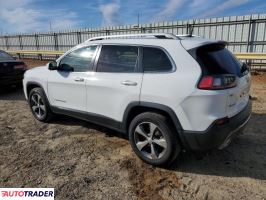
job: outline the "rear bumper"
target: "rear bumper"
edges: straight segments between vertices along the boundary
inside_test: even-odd
[[[230,120],[225,124],[223,125],[218,125],[214,122],[207,130],[202,132],[184,131],[183,135],[186,148],[193,151],[205,151],[213,149],[222,149],[228,145],[232,140],[234,138],[242,132],[250,118],[251,114],[252,106],[251,100],[249,100],[249,101],[245,108],[239,113],[233,117],[228,119]]]

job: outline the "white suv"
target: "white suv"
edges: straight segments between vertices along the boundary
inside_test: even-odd
[[[118,131],[128,135],[132,148],[141,159],[152,165],[166,165],[175,159],[182,149],[197,151],[203,151],[215,148],[222,149],[241,131],[250,118],[251,112],[251,104],[249,99],[250,81],[250,75],[248,67],[240,62],[225,48],[227,42],[203,39],[195,36],[177,36],[170,34],[145,34],[106,36],[93,38],[73,48],[54,62],[50,62],[47,66],[35,68],[27,71],[24,76],[24,91],[32,112],[36,119],[45,122],[49,121],[54,114],[63,114],[80,118]]]

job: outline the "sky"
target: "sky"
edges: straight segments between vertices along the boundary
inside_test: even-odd
[[[146,23],[180,20],[228,16],[256,14],[261,13],[266,13],[266,0],[130,0],[43,0],[0,0],[0,34],[41,32],[64,30],[83,28],[137,24],[138,20],[138,12],[139,14],[139,23]]]

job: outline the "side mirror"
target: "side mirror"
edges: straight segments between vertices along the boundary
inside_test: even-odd
[[[73,72],[74,70],[74,68],[67,64],[62,64],[58,66],[57,69],[57,70],[62,71],[69,72]]]
[[[56,62],[55,61],[51,61],[48,65],[48,69],[51,70],[57,70],[58,67]]]

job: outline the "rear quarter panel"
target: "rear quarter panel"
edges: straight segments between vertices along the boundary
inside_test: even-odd
[[[172,109],[176,114],[181,124],[183,129],[188,130],[193,129],[189,117],[182,106],[182,102],[186,101],[196,89],[196,85],[198,80],[201,75],[201,70],[198,64],[184,48],[180,45],[180,41],[166,41],[162,46],[170,55],[175,64],[175,72],[166,72],[144,73],[143,78],[141,93],[140,101],[145,102],[149,102],[166,105]]]

